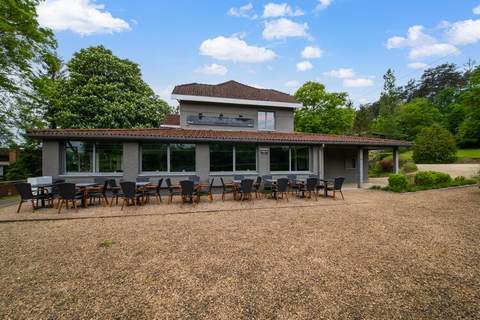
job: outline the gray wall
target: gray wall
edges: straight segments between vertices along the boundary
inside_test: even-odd
[[[324,168],[325,172],[324,175],[326,179],[332,179],[339,176],[345,177],[347,183],[351,183],[358,182],[359,176],[359,171],[358,156],[359,148],[353,147],[346,148],[326,146],[324,150]],[[368,150],[364,149],[363,152],[363,161],[364,159],[363,168],[363,182],[368,181]],[[356,161],[356,169],[347,169],[346,162],[352,160]]]
[[[61,146],[63,144],[58,141],[48,140],[44,140],[42,146],[42,174],[45,176],[49,176],[58,177],[61,172],[62,157]]]
[[[180,114],[180,124],[182,128],[191,129],[231,130],[245,130],[254,131],[258,129],[257,116],[257,111],[271,111],[275,112],[275,121],[276,131],[287,132],[294,132],[294,114],[293,109],[285,108],[278,108],[255,106],[224,104],[211,104],[182,101],[179,106]],[[252,128],[220,126],[187,125],[186,120],[188,115],[197,115],[201,113],[205,116],[218,116],[222,114],[226,117],[237,117],[241,115],[245,118],[249,118],[254,119],[254,127]]]

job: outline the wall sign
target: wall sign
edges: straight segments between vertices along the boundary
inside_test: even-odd
[[[187,124],[192,125],[196,125],[219,126],[242,127],[247,127],[254,128],[254,120],[249,118],[237,117],[212,116],[195,115],[187,115]]]

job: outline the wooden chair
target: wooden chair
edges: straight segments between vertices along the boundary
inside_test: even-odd
[[[84,196],[83,192],[79,192],[76,188],[75,184],[73,183],[62,183],[57,185],[59,196],[58,212],[60,215],[63,204],[65,204],[67,209],[68,209],[68,205],[70,201],[74,209],[77,209],[77,206],[76,201],[79,200],[81,201],[84,200]]]
[[[245,179],[243,180],[242,180],[238,192],[240,195],[240,199],[238,199],[242,201],[245,200],[252,200],[253,182],[254,182],[253,179]]]
[[[222,186],[222,201],[226,200],[225,199],[225,195],[231,193],[233,194],[234,199],[236,198],[236,194],[237,190],[235,185],[231,184],[225,184],[223,177],[220,177],[221,182]]]
[[[328,191],[332,191],[333,193],[332,197],[336,200],[336,192],[340,192],[341,196],[342,196],[342,200],[344,200],[343,191],[342,193],[342,188],[345,178],[343,177],[338,177],[334,178],[333,186],[327,186],[327,197],[328,195]]]
[[[119,196],[124,199],[123,200],[121,209],[122,211],[126,203],[128,207],[130,201],[133,202],[133,205],[136,206],[138,202],[143,203],[144,197],[143,193],[138,191],[137,190],[136,183],[134,182],[129,181],[125,181],[120,183],[122,192]]]
[[[199,197],[203,195],[207,195],[209,197],[209,201],[212,202],[213,200],[213,194],[212,192],[213,188],[214,178],[212,178],[209,185],[208,185],[207,189],[202,189],[200,186],[199,189],[198,188],[197,193]]]
[[[318,182],[318,178],[310,177],[309,179],[308,177],[305,184],[301,185],[299,191],[304,192],[302,193],[308,192],[308,197],[311,198],[312,194],[313,193],[315,197],[315,200],[318,200],[318,195],[316,191],[317,189]]]
[[[279,180],[278,178],[276,185],[274,185],[273,190],[273,194],[275,199],[278,201],[279,197],[280,194],[281,196],[281,198],[284,199],[284,195],[288,203],[289,182],[289,179],[287,178],[280,178]]]
[[[181,191],[178,187],[174,187],[171,182],[171,179],[169,178],[166,179],[167,189],[169,193],[169,199],[168,203],[172,203],[174,195],[181,195]]]
[[[144,194],[146,198],[146,200],[147,204],[150,200],[150,197],[155,197],[157,200],[159,205],[162,201],[161,194],[161,188],[163,180],[163,178],[160,178],[158,181],[156,186],[147,186],[144,191]]]
[[[180,181],[181,192],[182,204],[187,202],[192,203],[195,205],[199,200],[199,196],[197,192],[195,190],[195,186],[194,181],[190,180],[184,180]]]
[[[21,198],[20,201],[19,205],[17,209],[17,213],[19,213],[22,205],[25,202],[31,201],[32,205],[32,210],[35,211],[38,207],[38,201],[43,199],[44,200],[48,200],[51,205],[53,206],[53,199],[51,195],[45,194],[46,195],[38,194],[33,194],[31,184],[29,183],[21,182],[15,184],[15,188],[16,188]]]

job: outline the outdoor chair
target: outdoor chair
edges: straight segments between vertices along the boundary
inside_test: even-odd
[[[226,200],[225,199],[225,195],[229,193],[232,193],[235,200],[237,190],[235,185],[231,184],[225,184],[223,177],[220,177],[221,182],[222,186],[222,201]]]
[[[87,189],[87,196],[89,201],[89,205],[95,204],[95,200],[98,200],[98,204],[106,203],[107,206],[109,204],[107,196],[107,192],[109,185],[109,180],[107,179],[103,179],[103,181],[102,186],[90,188]]]
[[[336,199],[336,192],[340,192],[341,196],[342,196],[342,200],[344,200],[343,191],[342,193],[342,188],[345,178],[343,177],[337,177],[335,178],[334,179],[333,186],[329,185],[328,185],[326,190],[327,192],[327,197],[328,195],[328,191],[333,191],[333,199],[337,200]]]
[[[76,201],[78,200],[82,201],[84,198],[84,194],[76,189],[76,187],[74,183],[62,183],[57,185],[59,196],[58,213],[60,214],[64,203],[66,207],[68,210],[68,205],[71,201],[73,208],[77,209],[77,206]]]
[[[283,199],[285,194],[285,196],[288,203],[289,180],[288,178],[281,178],[279,179],[278,179],[276,184],[273,188],[273,193],[274,197],[278,202],[279,196],[280,194],[282,199]]]
[[[106,191],[106,196],[109,198],[111,198],[110,205],[111,207],[113,204],[115,198],[115,202],[117,206],[118,204],[118,199],[121,195],[121,189],[117,184],[116,180],[115,179],[111,179],[107,181],[109,186],[108,189]]]
[[[160,178],[157,183],[157,185],[146,187],[144,190],[144,194],[146,198],[146,200],[147,204],[150,200],[150,197],[154,197],[158,200],[158,204],[160,204],[162,202],[161,193],[161,188],[163,180],[163,178]]]
[[[149,177],[139,176],[136,178],[136,182],[150,182],[150,178]]]
[[[297,193],[300,186],[297,182],[297,175],[295,174],[288,174],[287,177],[289,181],[289,187],[292,194],[294,189]]]
[[[240,196],[239,200],[243,201],[244,200],[252,200],[253,182],[254,182],[253,179],[243,179],[241,182],[238,192],[240,195]]]
[[[199,197],[203,195],[207,195],[209,197],[209,201],[212,202],[213,200],[213,196],[212,192],[213,188],[214,178],[212,178],[210,182],[210,183],[206,189],[203,189],[201,186],[197,191],[197,193]]]
[[[137,191],[136,183],[134,182],[129,181],[125,181],[120,183],[122,192],[119,196],[124,199],[123,200],[121,210],[123,210],[125,203],[129,205],[130,201],[133,202],[133,205],[136,206],[138,202],[143,203],[143,193]]]
[[[21,197],[19,205],[17,209],[17,213],[19,213],[21,208],[22,204],[30,200],[32,204],[32,209],[33,211],[38,208],[38,200],[44,199],[49,201],[49,204],[53,205],[53,199],[50,195],[46,194],[45,195],[37,194],[33,194],[31,185],[30,183],[20,182],[21,183],[16,183],[15,186],[17,190]]]
[[[256,180],[253,186],[254,187],[255,197],[257,200],[260,196],[260,191],[262,179],[259,175]]]
[[[300,186],[299,192],[300,190],[303,194],[306,192],[308,192],[308,197],[311,198],[313,192],[316,200],[318,200],[317,188],[318,182],[318,178],[314,177],[309,177],[311,178],[307,178],[306,183]]]
[[[273,185],[271,181],[273,178],[273,176],[271,175],[264,175],[263,177],[262,175],[263,184],[263,188],[262,192],[265,193],[271,194],[273,191]]]
[[[177,188],[176,188],[172,185],[171,180],[170,178],[167,178],[166,181],[167,188],[169,193],[169,202],[167,203],[172,203],[173,197],[176,195],[181,195],[181,190]]]
[[[180,181],[181,192],[182,204],[187,202],[192,203],[195,205],[198,201],[199,196],[195,189],[194,181],[190,180],[184,180]]]

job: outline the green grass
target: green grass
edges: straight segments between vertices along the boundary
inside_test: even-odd
[[[478,149],[459,149],[457,152],[457,160],[470,159],[480,159],[480,148],[476,148]],[[412,158],[413,151],[409,150],[411,151],[407,151],[400,154],[400,158],[403,159],[407,160],[411,160]],[[392,158],[391,154],[384,159],[392,159]]]

